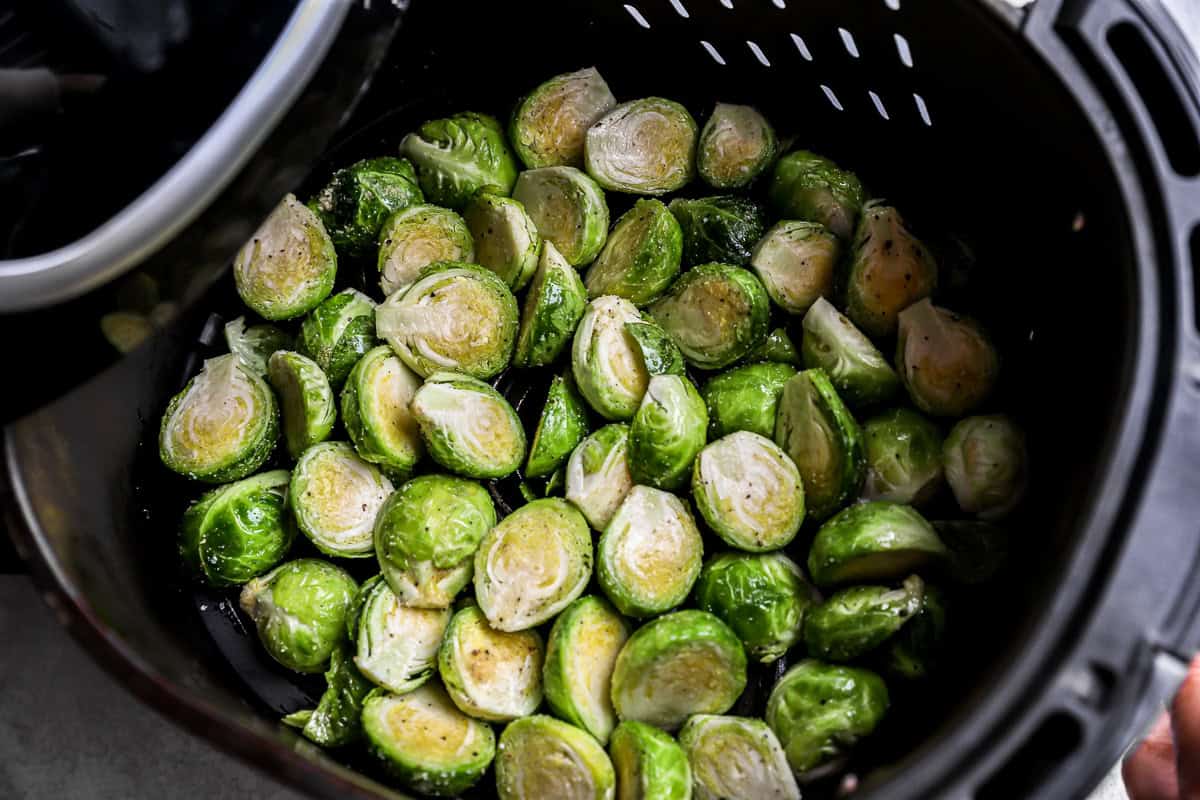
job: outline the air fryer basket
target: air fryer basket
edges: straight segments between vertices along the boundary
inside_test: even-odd
[[[1121,0],[1042,1],[1025,13],[986,0],[664,0],[495,3],[414,0],[370,90],[300,191],[312,188],[331,167],[393,150],[402,134],[429,116],[468,108],[505,116],[514,98],[551,74],[595,64],[621,99],[656,94],[681,100],[702,120],[715,100],[755,104],[800,146],[830,155],[900,207],[918,229],[969,247],[979,259],[949,303],[970,309],[994,332],[1005,359],[998,408],[1009,410],[1028,428],[1035,473],[1025,511],[1013,525],[1016,555],[1006,576],[956,611],[969,617],[937,682],[905,698],[853,763],[862,797],[1071,797],[1089,789],[1145,720],[1183,652],[1198,643],[1194,474],[1200,474],[1200,363],[1189,264],[1200,251],[1200,236],[1187,235],[1200,219],[1197,93],[1176,68],[1179,55],[1156,14]],[[65,621],[136,693],[196,731],[308,792],[329,798],[393,796],[275,722],[314,687],[283,681],[245,636],[239,654],[234,608],[181,587],[172,571],[177,485],[130,478],[154,470],[156,420],[183,376],[183,363],[215,338],[206,310],[229,303],[228,283],[212,290],[168,332],[62,400],[9,428],[5,458],[17,505],[10,525]],[[273,140],[303,133],[304,107],[290,113]]]

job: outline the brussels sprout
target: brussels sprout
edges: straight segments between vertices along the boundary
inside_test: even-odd
[[[809,655],[823,660],[840,662],[854,660],[874,650],[893,637],[921,608],[926,587],[920,577],[912,574],[897,590],[884,586],[855,586],[836,592],[823,603],[808,610],[804,620],[804,639]]]
[[[516,300],[509,289],[494,273],[477,266],[452,262],[439,262],[426,268],[410,287],[391,296],[376,309],[376,323],[379,334],[411,369],[423,378],[447,369],[482,379],[494,377],[507,366],[512,354],[518,323]]]
[[[319,218],[289,193],[238,252],[234,260],[233,271],[238,294],[246,305],[264,318],[270,320],[286,320],[305,314],[327,297],[332,289],[337,271],[337,259],[333,244]]]
[[[710,379],[701,392],[708,411],[709,425],[708,436],[711,441],[743,429],[770,438],[774,435],[778,403],[785,384],[797,373],[796,369],[786,364],[770,363],[756,363],[735,368]]]
[[[776,162],[768,192],[769,197],[777,212],[784,218],[820,223],[841,239],[848,240],[854,231],[855,223],[865,201],[865,193],[857,177],[851,172],[840,169],[832,161],[808,151],[798,150],[784,156]]]
[[[445,261],[475,263],[476,253],[471,231],[462,217],[453,211],[438,206],[422,204],[405,208],[389,217],[380,230],[377,264],[380,275],[380,285],[386,297],[411,285],[425,268],[432,264]]]
[[[631,473],[635,482],[663,489],[678,489],[686,483],[694,461],[705,443],[705,434],[708,422],[704,401],[688,379],[679,375],[656,375],[651,377],[639,408],[631,423],[629,445]]]
[[[907,624],[889,641],[884,653],[884,665],[888,672],[907,680],[917,680],[925,677],[935,669],[941,650],[945,631],[946,615],[943,594],[937,587],[926,585],[920,608]]]
[[[749,554],[745,553],[723,553],[710,560],[702,570],[694,593],[697,606],[721,618],[738,635],[751,657],[763,663],[770,663],[777,660],[800,639],[802,622],[815,597],[815,592],[804,578],[798,566],[782,553]]]
[[[364,699],[373,687],[372,683],[360,674],[345,647],[337,647],[332,651],[329,670],[325,674],[327,688],[323,693],[315,709],[305,709],[291,713],[282,719],[283,723],[300,729],[304,736],[315,743],[327,747],[340,747],[353,743],[361,736],[361,711]]]
[[[600,586],[619,611],[627,616],[643,618],[665,612],[684,602],[700,572],[704,544],[686,503],[673,494],[645,486],[635,486],[628,494],[605,530],[598,543],[597,574]]]
[[[759,800],[800,800],[801,795],[783,750],[774,732],[762,720],[740,717],[702,714],[691,717],[679,734],[680,743],[690,763],[696,800],[720,800],[737,797]]]
[[[867,476],[861,493],[864,498],[921,506],[930,500],[943,483],[942,437],[938,427],[917,413],[907,409],[895,409],[872,418],[862,426],[867,464]]]
[[[696,154],[697,170],[704,181],[717,189],[733,189],[746,187],[765,170],[775,158],[778,146],[776,134],[768,120],[752,106],[718,103],[700,133]]]
[[[568,460],[565,477],[565,497],[581,511],[593,529],[603,531],[633,486],[628,456],[629,427],[624,424],[610,424],[599,429],[583,440],[575,449]]]
[[[414,691],[400,696],[377,690],[369,695],[363,706],[362,725],[370,751],[403,786],[413,791],[438,797],[457,797],[479,781],[494,758],[496,750],[495,736],[489,725],[462,714],[436,682],[431,682]]]
[[[404,694],[425,684],[435,671],[438,651],[451,616],[449,609],[414,608],[403,605],[385,581],[379,581],[363,592],[361,609],[357,619],[355,664],[362,673],[376,684],[397,694]]]
[[[695,461],[692,477],[693,496],[702,516],[715,533],[727,543],[739,549],[755,552],[781,549],[794,539],[805,517],[805,494],[800,472],[786,453],[768,438],[749,431],[738,431],[722,438],[703,448]]]
[[[761,345],[757,347],[747,355],[746,360],[751,363],[762,362],[771,362],[789,365],[799,368],[802,366],[801,356],[785,329],[781,327],[771,331]]]
[[[1002,415],[967,417],[956,424],[945,441],[944,454],[946,476],[960,508],[965,512],[978,514],[981,518],[992,520],[1006,516],[1021,500],[1027,485],[1027,452],[1024,432],[1010,419]]]
[[[463,216],[474,240],[474,249],[478,263],[494,272],[514,291],[521,289],[529,282],[538,266],[542,242],[534,222],[519,201],[481,191],[466,204]]]
[[[488,491],[475,482],[446,475],[422,475],[406,482],[390,495],[379,511],[375,521],[374,544],[382,573],[402,605],[421,608],[446,608],[472,578],[474,553],[486,533],[496,522],[496,513]]]
[[[475,718],[496,722],[505,722],[534,713],[541,702],[543,693],[541,676],[544,654],[542,639],[536,630],[506,632],[493,629],[477,606],[470,605],[455,613],[447,629],[438,658],[438,671],[454,703],[461,711]]]
[[[636,344],[647,372],[649,376],[669,374],[685,376],[686,368],[682,353],[662,328],[653,322],[643,321],[625,322],[625,328]]]
[[[578,266],[591,262],[601,250],[607,237],[610,217],[604,193],[594,180],[577,168],[566,166],[556,166],[523,171],[518,178],[512,196],[524,205],[543,240],[552,243],[569,265]]]
[[[551,242],[544,241],[538,267],[524,302],[513,361],[514,366],[523,367],[545,366],[555,361],[570,341],[587,307],[586,289],[576,270],[568,264]]]
[[[535,798],[570,800],[613,800],[615,779],[612,763],[602,747],[590,736],[578,728],[545,715],[532,715],[509,724],[502,733],[495,765],[497,794],[501,800],[531,800]]]
[[[293,471],[288,492],[288,501],[301,532],[321,551],[329,555],[351,558],[369,557],[374,553],[373,532],[376,515],[393,488],[392,484],[376,467],[360,458],[349,444],[341,442],[324,442],[311,447],[302,454]]]
[[[622,617],[605,601],[595,596],[584,596],[571,603],[555,621],[549,636],[543,674],[546,701],[555,715],[587,731],[603,744],[607,742],[616,722],[609,690],[612,672],[618,654],[629,635],[629,629]]]
[[[346,617],[357,589],[356,583],[348,573],[330,563],[315,559],[299,559],[282,564],[263,576],[250,579],[242,588],[239,601],[242,609],[255,623],[260,641],[264,648],[278,663],[296,672],[319,673],[326,670],[333,652],[339,645],[346,631]]]
[[[616,105],[616,100],[600,73],[593,66],[582,70],[556,76],[538,86],[518,103],[509,126],[509,134],[517,154],[527,169],[555,166],[582,167],[586,131],[601,117]]]
[[[899,313],[914,303],[931,295],[937,286],[937,266],[931,254],[905,227],[903,220],[894,208],[872,201],[866,205],[856,231],[851,262],[846,282],[847,315],[861,329],[871,336],[886,336],[895,332]]]
[[[571,453],[588,432],[586,410],[575,388],[573,379],[568,376],[556,376],[552,379],[548,393],[530,449],[525,475],[529,477],[541,477],[551,473],[567,460]]]
[[[833,292],[835,272],[841,249],[839,239],[818,223],[799,221],[781,221],[771,228],[755,247],[750,262],[751,267],[762,282],[771,300],[789,314],[804,314],[819,300]]]
[[[666,295],[650,307],[650,313],[668,334],[691,364],[701,369],[720,369],[746,356],[767,337],[769,322],[769,300],[760,282],[747,270],[723,264],[704,264],[685,272],[672,286]]]
[[[807,567],[814,583],[822,587],[851,582],[894,580],[945,558],[948,552],[930,524],[912,507],[881,501],[870,501],[846,508],[825,522],[816,533],[809,554]]]
[[[518,166],[506,140],[503,128],[493,117],[473,112],[462,112],[443,119],[427,121],[415,132],[405,136],[400,145],[400,151],[416,165],[420,186],[428,200],[437,205],[459,209],[481,188],[502,196],[510,195],[517,177]]]
[[[742,266],[750,261],[752,249],[765,230],[765,211],[756,201],[733,195],[722,195],[712,197],[693,199],[677,198],[671,201],[669,208],[682,229],[684,263],[690,265],[717,262]]]
[[[723,714],[731,708],[746,687],[746,653],[736,635],[725,623],[706,611],[674,611],[650,621],[634,632],[618,655],[612,678],[612,704],[621,720],[633,719],[668,730],[676,730],[691,714]]]
[[[609,751],[617,776],[618,800],[690,800],[692,793],[692,774],[685,753],[673,738],[659,729],[641,722],[630,720],[621,723],[613,733]]]
[[[680,271],[683,238],[679,224],[661,200],[641,199],[627,212],[618,219],[598,256],[589,269],[585,282],[590,298],[614,294],[642,306],[655,299],[665,291]]]
[[[346,379],[354,365],[363,354],[377,344],[375,329],[375,303],[367,296],[353,289],[345,289],[323,302],[303,321],[297,343],[297,351],[313,360],[325,373],[332,387],[339,387]]]
[[[309,447],[328,438],[336,420],[334,397],[327,378],[317,363],[298,353],[280,349],[270,356],[268,378],[280,399],[284,437],[289,456],[295,460]]]
[[[224,325],[224,337],[230,352],[238,357],[242,364],[259,375],[264,376],[268,375],[268,360],[273,353],[282,350],[290,350],[294,344],[291,336],[274,325],[264,324],[245,327],[245,317],[238,317]]]
[[[961,416],[973,410],[986,400],[994,386],[999,368],[999,357],[982,328],[975,322],[924,300],[901,312],[897,348],[897,369],[912,401],[921,410],[935,416]]]
[[[358,638],[359,624],[363,609],[367,600],[371,597],[377,586],[385,581],[383,574],[377,574],[362,583],[354,596],[346,613],[346,631],[348,640],[352,643],[356,643]]]
[[[591,575],[593,557],[591,535],[584,517],[566,501],[558,498],[544,498],[527,504],[511,514],[488,532],[475,555],[474,587],[477,601],[492,627],[508,632],[528,629],[549,620],[583,592]]]
[[[991,579],[1004,565],[1008,558],[1009,548],[1009,535],[1006,531],[990,523],[973,520],[949,520],[933,522],[933,526],[949,552],[948,572],[953,579],[963,584],[972,585],[983,583]]]
[[[625,324],[643,320],[635,306],[627,300],[614,296],[603,296],[590,303],[575,332],[572,351],[572,371],[580,392],[594,410],[609,420],[628,420],[634,416],[646,390],[649,377],[637,342],[627,329]]]
[[[526,449],[525,433],[520,420],[508,401],[488,384],[465,375],[452,373],[433,373],[417,391],[411,403],[411,413],[417,422],[429,453],[436,462],[455,473],[474,478],[501,478],[514,472],[524,460]]]
[[[891,366],[871,341],[856,328],[850,320],[835,309],[833,305],[823,298],[818,298],[803,318],[802,350],[805,366],[811,369],[818,368],[823,370],[847,404],[856,408],[878,404],[888,400],[900,390],[900,380]]]
[[[380,157],[360,161],[334,172],[328,184],[309,202],[309,206],[323,222],[334,244],[348,254],[362,254],[371,248],[385,220],[394,212],[424,202],[413,165],[406,159],[391,157]]]
[[[237,585],[265,572],[280,562],[286,555],[295,535],[295,528],[285,510],[285,500],[289,474],[285,469],[264,473],[216,488],[206,493],[186,510],[181,523],[179,547],[184,565],[191,574],[217,586]]]
[[[106,341],[121,354],[132,352],[155,333],[155,325],[143,314],[136,312],[117,311],[104,314],[99,321],[100,330]]]
[[[673,101],[656,97],[650,97],[621,104],[612,109],[590,127],[586,134],[584,158],[587,172],[605,189],[644,195],[659,195],[677,190],[692,179],[697,132],[696,123],[685,107]]]
[[[798,373],[786,383],[780,397],[773,440],[792,458],[802,478],[809,517],[819,522],[857,496],[865,476],[865,460],[861,432],[856,422],[844,405],[825,373],[817,368]]]
[[[805,659],[787,671],[772,689],[766,708],[766,722],[778,737],[793,771],[800,775],[841,756],[860,739],[873,731],[888,709],[889,698],[886,686],[879,676],[868,670],[828,664]]]
[[[201,372],[190,380],[184,388],[170,400],[161,421],[159,436],[159,455],[163,464],[173,471],[191,478],[211,483],[221,483],[242,478],[255,472],[270,456],[278,436],[278,409],[275,398],[265,380],[240,362],[235,355],[229,354],[206,361]]]
[[[342,391],[341,402],[343,422],[359,456],[394,478],[402,479],[408,475],[423,454],[424,449],[417,424],[409,406],[422,381],[384,344],[369,350],[354,366]]]

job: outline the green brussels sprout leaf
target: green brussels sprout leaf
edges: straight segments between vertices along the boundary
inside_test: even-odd
[[[400,145],[400,152],[415,164],[421,188],[426,198],[434,204],[454,209],[461,209],[477,191],[484,188],[495,194],[507,196],[511,193],[518,174],[517,163],[509,147],[502,127],[493,117],[473,112],[462,112],[446,118],[427,121],[415,132],[405,136]]]
[[[716,262],[742,266],[750,262],[753,247],[763,235],[765,228],[765,211],[756,201],[733,195],[720,195],[711,197],[693,199],[677,198],[671,201],[669,209],[678,221],[682,233],[683,247],[683,262],[688,265]]]
[[[524,301],[513,361],[514,366],[523,367],[545,366],[554,362],[568,345],[587,306],[586,289],[576,270],[566,262],[552,242],[544,241],[538,266]]]

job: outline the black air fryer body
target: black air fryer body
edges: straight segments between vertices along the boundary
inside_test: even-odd
[[[237,655],[237,610],[222,602],[202,603],[171,571],[177,508],[165,514],[173,488],[156,468],[155,426],[189,359],[214,344],[210,311],[232,308],[228,281],[215,285],[241,241],[285,191],[310,192],[330,170],[365,156],[394,152],[402,134],[430,116],[469,108],[505,117],[511,100],[552,74],[596,64],[620,99],[656,94],[678,99],[703,119],[714,100],[755,104],[800,145],[831,156],[901,207],[919,229],[947,233],[978,256],[967,276],[949,283],[953,306],[971,308],[996,335],[1005,360],[1000,399],[1028,429],[1034,473],[1030,497],[1015,529],[1013,567],[959,612],[970,617],[937,684],[903,701],[853,763],[863,798],[1080,797],[1098,781],[1181,675],[1183,656],[1200,645],[1200,337],[1193,269],[1200,263],[1200,66],[1154,0],[1042,0],[1021,12],[993,0],[667,0],[493,3],[427,0],[368,10],[327,1],[341,10],[338,32],[288,105],[240,154],[241,165],[183,225],[121,263],[153,278],[174,307],[157,334],[124,358],[54,353],[73,362],[67,383],[87,378],[57,399],[30,399],[4,432],[10,530],[67,625],[139,696],[214,742],[317,796],[388,797],[388,790],[282,728],[276,719],[311,688],[282,681],[262,657]],[[0,261],[0,296],[11,311],[3,333],[60,322],[68,341],[97,340],[98,318],[145,281],[105,276],[72,301],[42,287],[53,306],[14,308],[10,263]]]

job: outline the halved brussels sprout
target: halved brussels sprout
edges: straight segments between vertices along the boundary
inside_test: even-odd
[[[443,119],[428,120],[415,132],[405,136],[400,145],[400,152],[412,160],[417,169],[420,186],[428,200],[437,205],[459,209],[481,188],[505,197],[510,194],[517,177],[518,167],[500,124],[488,115],[472,112],[462,112]]]
[[[670,735],[655,727],[629,719],[621,723],[613,733],[609,751],[617,777],[618,800],[689,800],[692,796],[692,776],[687,757],[679,745]]]
[[[568,460],[565,477],[565,498],[579,508],[593,529],[603,531],[633,486],[628,456],[629,426],[617,423],[603,426],[583,440],[575,449]]]
[[[924,300],[901,311],[896,361],[900,377],[914,404],[923,411],[934,416],[961,416],[973,410],[987,399],[995,384],[1000,365],[998,355],[983,329],[976,322]]]
[[[587,307],[586,289],[576,270],[564,259],[552,242],[544,241],[538,267],[524,301],[513,361],[514,366],[523,367],[545,366],[555,361],[570,341]]]
[[[362,723],[369,749],[382,763],[386,770],[408,789],[437,797],[457,797],[479,781],[494,758],[496,750],[495,735],[489,725],[462,714],[436,682],[430,682],[415,691],[399,696],[378,690],[369,695],[363,706]]]
[[[679,189],[688,183],[693,175],[697,130],[695,120],[683,105],[663,98],[650,97],[621,104],[612,109],[589,128],[585,138],[585,162],[587,171],[603,188],[615,191],[647,195],[659,195]]]
[[[915,510],[908,506],[881,501],[868,501],[845,509],[825,522],[816,533],[809,553],[807,566],[813,582],[820,587],[852,582],[897,580],[910,573],[940,561],[949,554],[929,523]]]
[[[896,635],[905,624],[917,614],[923,604],[925,585],[919,576],[911,575],[896,589],[885,586],[855,586],[835,592],[823,603],[808,610],[804,620],[804,639],[809,656],[829,661],[842,662],[856,659],[874,650]]]
[[[324,301],[303,321],[297,343],[297,351],[313,360],[325,373],[332,387],[339,387],[345,380],[354,365],[363,354],[377,344],[375,329],[375,303],[367,296],[353,289],[345,289]]]
[[[316,362],[298,353],[280,349],[270,356],[268,371],[269,381],[279,396],[284,437],[289,456],[295,460],[309,447],[328,438],[336,420],[334,396],[326,376]]]
[[[631,473],[635,482],[658,488],[674,490],[685,485],[697,455],[705,444],[708,421],[704,401],[688,379],[680,375],[656,375],[650,378],[641,404],[631,423],[629,446]]]
[[[965,512],[978,514],[981,518],[991,520],[1002,518],[1012,511],[1023,497],[1027,483],[1027,452],[1024,432],[1008,417],[1001,415],[967,417],[956,424],[945,441],[944,454],[946,476],[960,508]]]
[[[240,594],[240,607],[254,621],[260,641],[267,653],[283,666],[301,673],[321,673],[328,667],[332,653],[342,641],[346,631],[346,618],[358,587],[350,574],[330,563],[315,559],[299,559],[282,564],[264,575],[247,581]]]
[[[664,297],[650,307],[649,312],[668,334],[691,364],[701,369],[721,369],[746,356],[767,337],[769,322],[769,299],[760,282],[748,270],[724,264],[703,264],[683,273]]]
[[[626,497],[598,541],[597,576],[601,588],[621,613],[636,618],[650,617],[679,606],[687,597],[700,572],[703,555],[702,538],[685,503],[673,494],[645,486],[635,486]]]
[[[813,222],[785,220],[775,224],[755,246],[750,261],[750,266],[763,284],[771,300],[789,314],[805,314],[820,298],[832,295],[836,269],[841,251],[840,241],[821,224]]]
[[[463,212],[463,216],[474,240],[474,250],[478,263],[494,272],[514,291],[521,289],[529,282],[538,266],[542,242],[534,222],[519,201],[481,191],[468,202]]]
[[[683,239],[679,224],[665,204],[655,199],[641,199],[616,222],[599,255],[588,270],[585,283],[591,298],[612,294],[622,297],[642,306],[657,298],[674,280],[680,269]]]
[[[855,234],[852,259],[846,283],[847,316],[861,329],[871,336],[881,337],[895,333],[898,316],[904,309],[933,293],[937,286],[937,265],[932,255],[908,230],[897,210],[878,201],[871,201],[865,206]]]
[[[159,455],[163,464],[173,471],[193,479],[213,483],[221,483],[239,479],[251,474],[263,465],[273,450],[278,436],[278,409],[274,395],[264,379],[241,363],[235,355],[229,354],[205,361],[203,368],[168,404],[161,421],[159,436]]]
[[[230,353],[236,355],[244,366],[263,376],[268,375],[268,360],[273,353],[282,350],[290,350],[294,343],[293,339],[288,333],[273,325],[265,324],[246,327],[244,317],[238,317],[224,325],[224,337]]]
[[[686,369],[682,353],[662,328],[653,322],[645,321],[625,322],[625,328],[636,344],[646,370],[649,376],[666,374],[685,375]]]
[[[774,436],[778,404],[784,385],[798,373],[793,366],[777,363],[756,363],[735,368],[711,378],[703,388],[702,395],[706,404],[709,421],[708,437],[711,441],[737,431],[746,430],[769,438]]]
[[[289,193],[238,252],[234,260],[233,271],[238,294],[246,305],[264,318],[270,320],[292,319],[308,312],[328,296],[334,284],[337,270],[337,258],[333,243],[319,218]]]
[[[537,798],[572,800],[613,800],[615,779],[613,767],[608,756],[596,740],[580,729],[545,715],[535,715],[514,721],[501,734],[498,754],[495,764],[497,794],[501,800],[530,800]]]
[[[803,619],[816,597],[815,591],[806,581],[797,565],[782,553],[723,553],[710,560],[702,570],[696,586],[695,599],[698,607],[721,618],[740,638],[750,656],[762,663],[771,663],[783,656],[801,637]]]
[[[764,721],[750,718],[701,714],[691,717],[679,734],[679,741],[690,763],[696,800],[720,800],[737,797],[759,800],[800,800],[801,795],[783,750],[775,734]]]
[[[449,262],[474,263],[476,252],[472,234],[465,220],[455,212],[438,206],[421,204],[409,207],[397,212],[388,218],[380,230],[377,264],[380,275],[380,285],[386,297],[411,285],[425,268],[432,264],[445,261]]]
[[[106,341],[121,354],[130,353],[153,335],[156,329],[154,323],[144,315],[138,312],[116,311],[104,314],[99,321],[99,328]]]
[[[919,506],[929,501],[943,484],[942,436],[936,425],[915,412],[907,409],[895,409],[872,418],[862,426],[867,464],[867,475],[861,495],[868,500],[882,500]]]
[[[311,447],[302,454],[292,473],[288,494],[288,501],[301,532],[321,551],[329,555],[350,558],[370,557],[374,553],[373,534],[376,515],[393,488],[392,482],[374,466],[358,456],[349,444],[342,442],[324,442]]]
[[[430,375],[414,396],[410,407],[430,455],[438,464],[458,474],[479,479],[504,477],[517,470],[526,456],[526,440],[521,421],[512,407],[500,393],[484,382],[462,374],[438,372]]]
[[[295,535],[295,528],[286,511],[286,496],[289,474],[286,470],[275,470],[215,488],[201,496],[184,514],[180,528],[179,549],[187,572],[215,586],[239,585],[275,566],[286,556]]]
[[[749,263],[754,245],[763,235],[765,228],[765,213],[760,203],[733,194],[694,199],[676,198],[670,202],[669,208],[681,227],[683,243],[683,262],[688,265],[718,262],[741,266]]]
[[[536,630],[506,632],[493,629],[477,606],[470,605],[455,613],[447,629],[438,658],[438,670],[451,698],[461,711],[475,718],[496,722],[505,722],[532,714],[542,701],[542,672],[544,653],[542,639]]]
[[[614,296],[603,296],[590,303],[575,332],[572,353],[572,371],[580,392],[594,410],[609,420],[627,420],[633,417],[645,393],[649,378],[638,344],[626,327],[626,323],[642,321],[641,315],[630,301]]]
[[[556,76],[541,84],[521,100],[515,110],[509,128],[509,134],[517,154],[527,169],[555,166],[582,166],[586,131],[601,117],[616,105],[616,100],[600,73],[593,66],[582,70]]]
[[[603,191],[591,177],[574,167],[558,166],[527,170],[519,175],[513,191],[513,197],[524,205],[543,240],[553,243],[568,265],[577,266],[591,262],[601,250],[608,234],[609,212]]]
[[[801,474],[789,456],[770,439],[750,431],[739,431],[723,437],[703,448],[696,459],[692,476],[693,496],[702,516],[715,533],[728,544],[742,550],[757,552],[781,549],[794,539],[804,519],[805,511],[805,494]]]
[[[477,266],[452,262],[439,262],[426,268],[410,287],[392,295],[376,309],[377,331],[409,367],[422,377],[448,370],[483,379],[494,377],[507,366],[512,355],[518,324],[518,312],[515,298],[502,280],[492,272]]]
[[[349,254],[362,254],[373,246],[384,222],[393,212],[425,202],[413,166],[406,158],[380,157],[360,161],[334,172],[328,184],[309,201],[309,206],[322,221],[335,245]]]
[[[781,217],[820,223],[844,241],[853,235],[856,220],[865,200],[865,191],[854,173],[839,168],[832,161],[808,151],[798,150],[781,157],[776,163],[768,191],[769,197]]]
[[[369,587],[365,586],[357,619],[355,664],[362,673],[377,685],[397,694],[403,694],[424,685],[434,673],[439,648],[451,617],[449,609],[414,608],[403,605],[385,581],[378,581]]]
[[[828,377],[819,369],[810,369],[799,373],[786,383],[780,397],[776,422],[774,440],[792,458],[802,477],[809,517],[819,522],[857,496],[865,476],[865,459],[861,432],[853,417],[843,404]]]
[[[556,376],[552,379],[544,406],[529,451],[529,456],[525,472],[526,477],[541,477],[551,473],[564,463],[588,431],[586,410],[575,388],[574,382],[569,374],[565,376]]]
[[[607,742],[616,722],[609,689],[615,661],[630,632],[623,618],[605,601],[595,596],[584,596],[571,603],[555,621],[549,635],[543,674],[546,701],[555,715],[587,731],[603,744]]]
[[[591,535],[584,517],[566,501],[558,498],[544,498],[527,504],[511,514],[488,532],[476,553],[474,583],[476,598],[490,625],[502,631],[517,631],[531,628],[552,618],[583,592],[591,575],[593,557]]]
[[[843,755],[860,739],[874,730],[888,709],[889,701],[887,687],[879,676],[865,669],[826,664],[813,660],[803,660],[783,675],[773,689],[767,703],[766,722],[778,737],[793,771],[799,776]]]
[[[745,687],[747,679],[745,652],[735,633],[714,615],[698,610],[683,610],[657,617],[633,633],[619,654],[612,677],[612,699],[619,719],[641,721],[670,731],[679,728],[691,714],[720,714],[730,709]]]
[[[332,651],[329,669],[325,673],[326,687],[316,708],[299,710],[284,717],[281,721],[285,724],[298,728],[307,739],[325,747],[340,747],[353,743],[362,735],[361,714],[363,702],[374,685],[358,671],[345,647],[337,647]]]
[[[768,120],[752,106],[718,103],[700,133],[696,154],[697,170],[703,180],[712,186],[721,189],[743,188],[755,180],[774,160],[778,146],[776,134]]]
[[[771,362],[789,365],[799,368],[803,366],[799,352],[784,328],[780,327],[775,329],[770,332],[764,342],[747,355],[746,360],[751,363],[762,362]]]
[[[900,379],[875,345],[827,300],[819,297],[803,318],[802,352],[806,368],[822,368],[847,405],[857,408],[886,402],[900,390]]]
[[[392,478],[401,479],[407,476],[425,452],[417,423],[410,409],[410,405],[422,381],[384,344],[367,352],[352,369],[341,395],[341,405],[343,422],[357,452],[364,460],[377,465]]]
[[[963,584],[972,585],[983,583],[991,579],[1007,562],[1010,546],[1008,531],[989,523],[975,520],[945,520],[932,523],[937,533],[949,552],[948,572],[953,579]]]
[[[475,482],[446,475],[430,474],[410,479],[390,495],[377,514],[374,530],[374,543],[381,571],[402,605],[423,608],[446,608],[472,578],[474,553],[486,533],[496,522],[495,507],[487,490]]]
[[[920,609],[904,627],[891,640],[887,646],[884,659],[885,667],[890,674],[909,680],[916,680],[926,677],[936,668],[945,632],[946,614],[943,593],[934,586],[926,585]]]

